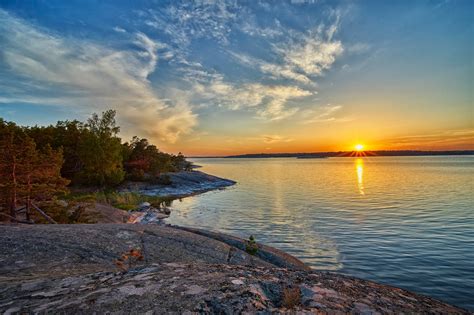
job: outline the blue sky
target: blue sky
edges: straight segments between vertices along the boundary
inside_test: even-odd
[[[111,108],[117,109],[124,139],[137,135],[148,138],[166,150],[191,154],[222,154],[257,152],[338,150],[361,141],[374,148],[471,148],[473,144],[473,1],[302,1],[44,1],[15,1],[1,0],[0,5],[0,117],[23,124],[49,124],[61,119],[84,119],[92,113]]]

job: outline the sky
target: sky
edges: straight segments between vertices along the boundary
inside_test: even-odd
[[[53,125],[59,120],[87,119],[92,113],[115,109],[124,142],[135,135],[149,139],[163,151],[205,156],[250,153],[307,152],[351,150],[359,143],[369,150],[417,149],[426,150],[474,149],[474,65],[474,0],[331,1],[317,0],[261,1],[223,1],[41,0],[0,0],[0,117],[24,125]]]

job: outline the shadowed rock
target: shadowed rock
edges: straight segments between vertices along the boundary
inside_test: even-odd
[[[205,231],[154,225],[97,224],[82,225],[1,226],[0,234],[0,313],[30,312],[35,313],[145,313],[149,314],[194,312],[231,314],[243,312],[266,314],[293,311],[304,313],[343,313],[366,314],[389,313],[418,313],[463,314],[468,312],[433,299],[403,290],[333,273],[312,271],[297,259],[270,247],[259,245],[258,256],[251,256],[240,249],[244,241],[234,237]],[[145,259],[137,261],[125,271],[119,271],[114,261],[130,249],[139,249]],[[284,296],[289,287],[296,294],[295,299],[290,306]]]
[[[144,195],[157,196],[171,198],[180,198],[212,190],[224,188],[236,184],[236,182],[231,180],[221,178],[198,171],[181,171],[183,172],[168,173],[164,174],[169,177],[171,184],[167,185],[154,184],[143,182],[131,182],[125,185],[121,190],[124,191],[136,192]]]

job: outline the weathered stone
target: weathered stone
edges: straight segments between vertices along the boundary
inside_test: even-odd
[[[62,279],[55,277],[46,277],[41,279],[40,287],[28,289],[24,288],[18,279],[2,283],[4,290],[0,296],[0,312],[94,313],[144,313],[149,312],[162,313],[166,312],[251,313],[261,312],[270,313],[282,313],[290,311],[304,314],[313,312],[367,314],[388,313],[412,313],[468,314],[468,312],[430,298],[403,291],[404,298],[393,295],[395,288],[330,273],[321,273],[283,269],[240,266],[239,265],[191,264],[184,264],[184,275],[176,278],[174,272],[175,268],[169,264],[160,264],[154,267],[135,269],[125,273],[103,272],[77,275],[67,284],[62,283]],[[269,298],[268,288],[281,293],[284,288],[300,282],[310,288],[317,287],[335,291],[340,290],[338,300],[322,295],[319,300],[308,305],[301,304],[290,310],[282,308],[281,296]],[[347,292],[336,286],[341,277],[356,290]],[[244,280],[242,285],[229,285],[236,276]],[[280,280],[275,282],[266,280],[269,274]],[[212,275],[212,281],[199,275],[204,273]],[[55,294],[60,286],[67,294]],[[111,278],[108,282],[101,282],[104,277]],[[313,274],[319,275],[319,281],[314,279]],[[369,299],[362,303],[361,299]]]
[[[101,224],[89,225],[2,226],[0,230],[0,313],[81,313],[85,314],[120,313],[160,314],[165,313],[259,313],[263,314],[295,312],[302,314],[318,313],[341,314],[413,313],[468,314],[466,311],[430,298],[399,289],[333,273],[311,271],[295,263],[298,259],[288,260],[286,264],[293,268],[276,268],[274,264],[261,258],[251,256],[226,242],[187,231],[165,226],[149,225]],[[123,253],[133,248],[139,248],[144,257],[143,261],[137,262],[125,271],[119,272],[114,262]],[[292,309],[285,309],[282,300],[284,289],[300,287],[301,302]],[[232,261],[229,257],[230,252],[238,253],[243,259]],[[279,263],[287,255],[273,260]],[[21,266],[15,265],[18,260],[22,262]],[[271,253],[277,257],[278,250]]]
[[[160,207],[162,208],[158,209],[160,212],[165,214],[170,215],[171,211],[171,209],[167,207]]]
[[[138,209],[141,210],[146,209],[152,206],[151,205],[149,202],[142,202],[142,203],[138,205]]]
[[[136,192],[147,195],[179,198],[226,187],[234,185],[237,182],[230,180],[221,178],[198,171],[181,171],[183,172],[166,173],[171,182],[170,185],[151,184],[148,182],[130,182],[123,185],[120,191]]]
[[[142,211],[136,211],[131,214],[128,223],[142,224],[157,223],[161,223],[162,220],[168,218],[169,214],[162,213],[162,212],[157,209],[153,208],[147,208],[146,210]]]

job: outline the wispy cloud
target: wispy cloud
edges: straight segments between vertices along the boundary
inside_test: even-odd
[[[391,149],[418,149],[421,143],[426,149],[438,149],[436,150],[444,149],[448,150],[457,148],[466,149],[474,149],[474,129],[456,129],[454,130],[449,130],[417,135],[406,135],[384,140],[384,147]]]
[[[342,43],[339,41],[326,40],[321,37],[321,29],[312,30],[308,35],[303,36],[300,40],[278,46],[274,49],[282,56],[286,63],[294,69],[302,72],[308,76],[318,76],[322,75],[323,71],[329,69],[335,61],[337,56],[339,56],[343,51]]]
[[[262,139],[264,143],[270,144],[275,143],[280,143],[284,142],[284,143],[293,141],[294,139],[277,135],[263,135],[261,139]]]
[[[182,48],[190,44],[192,40],[202,38],[207,38],[216,40],[223,44],[228,44],[228,36],[231,31],[232,24],[237,18],[237,11],[241,9],[239,5],[234,1],[188,1],[184,2],[176,2],[162,9],[156,10],[154,8],[141,13],[146,18],[145,23],[151,27],[165,32],[173,43]]]
[[[346,122],[352,120],[347,117],[340,117],[336,114],[343,108],[341,105],[335,105],[327,104],[327,105],[319,107],[315,109],[309,109],[302,112],[302,118],[303,116],[302,122],[305,124],[317,123],[326,122]]]
[[[263,74],[268,74],[275,79],[289,79],[299,83],[310,85],[314,85],[314,78],[322,75],[324,71],[330,69],[337,57],[341,55],[344,49],[341,42],[333,38],[339,27],[340,13],[333,13],[333,22],[327,26],[321,24],[307,32],[300,32],[289,29],[283,29],[278,22],[273,32],[265,36],[261,33],[267,30],[256,27],[251,34],[265,37],[272,37],[284,34],[287,39],[272,43],[273,62],[271,62],[256,58],[244,53],[229,51],[229,54],[236,60],[242,64],[249,67],[259,69]],[[354,47],[354,49],[362,49],[362,47]]]
[[[125,125],[131,126],[142,135],[158,140],[173,142],[183,133],[188,133],[196,123],[196,117],[188,105],[177,100],[171,105],[163,102],[150,86],[148,76],[155,71],[161,51],[165,46],[152,40],[143,33],[135,33],[131,39],[135,47],[129,50],[118,50],[82,40],[71,38],[63,38],[46,30],[38,28],[1,10],[0,11],[0,40],[2,44],[1,54],[3,61],[8,68],[10,79],[0,78],[0,84],[7,88],[2,91],[1,102],[24,102],[59,105],[72,105],[91,110],[101,110],[111,107],[119,109],[120,118]],[[24,81],[33,83],[37,90],[32,91],[26,87],[15,83]],[[17,78],[17,82],[11,78]]]
[[[128,32],[124,29],[118,26],[116,26],[112,29],[115,31],[119,33],[125,33]]]
[[[263,26],[258,25],[258,19],[250,15],[249,14],[248,18],[243,20],[239,28],[242,32],[248,35],[253,36],[265,38],[273,38],[285,35],[285,31],[278,19],[275,19],[273,25],[269,26]]]
[[[313,82],[307,76],[301,73],[296,72],[292,66],[288,65],[281,65],[276,63],[272,63],[256,58],[250,56],[242,53],[229,52],[229,54],[242,64],[250,67],[259,69],[262,73],[269,74],[272,78],[276,79],[281,78],[293,80],[303,83],[307,84],[311,84]]]
[[[249,111],[255,123],[280,121],[291,117],[301,119],[306,122],[327,121],[335,118],[332,112],[306,112],[308,98],[317,94],[315,81],[331,68],[344,49],[342,43],[335,39],[341,16],[338,11],[330,11],[324,18],[325,22],[311,23],[308,31],[289,27],[276,18],[262,20],[257,17],[254,7],[231,0],[227,1],[178,1],[151,8],[141,8],[133,12],[140,17],[127,24],[113,24],[107,29],[116,31],[115,37],[120,37],[119,47],[100,45],[95,41],[59,35],[9,15],[6,11],[0,11],[0,25],[3,63],[8,67],[8,78],[0,77],[0,102],[24,102],[63,106],[71,105],[89,112],[112,107],[118,109],[125,130],[130,129],[146,137],[171,143],[177,141],[181,135],[189,133],[198,123],[197,113],[215,109]],[[265,55],[235,44],[248,36],[258,38],[265,47]],[[237,78],[233,72],[236,63],[246,66],[261,77],[244,74]],[[210,44],[217,58],[230,54],[231,59],[211,61],[202,43]],[[260,2],[258,9],[277,11],[265,2]],[[166,73],[160,78],[162,65]],[[151,77],[160,81],[149,82]]]
[[[371,48],[369,44],[365,43],[357,43],[347,46],[347,52],[357,54],[365,53],[369,51],[370,49]]]
[[[287,108],[287,101],[301,98],[312,95],[313,93],[295,86],[275,85],[266,85],[259,83],[248,83],[237,85],[224,81],[223,77],[219,75],[211,78],[209,82],[205,83],[195,82],[193,90],[195,94],[206,101],[210,101],[219,106],[233,110],[244,109],[254,109],[258,117],[264,119],[273,121],[283,119],[291,116],[298,111],[298,108]]]
[[[321,24],[307,32],[284,27],[277,18],[262,24],[250,9],[234,1],[197,1],[193,2],[176,2],[159,9],[140,11],[140,15],[148,26],[163,33],[170,39],[170,54],[174,57],[169,61],[177,66],[176,70],[184,73],[183,80],[191,85],[188,94],[197,107],[216,106],[233,110],[250,110],[255,112],[256,117],[264,121],[276,121],[291,117],[300,110],[299,105],[289,105],[292,100],[300,99],[317,93],[315,79],[329,69],[343,50],[342,43],[333,38],[338,30],[341,16],[338,11],[329,11],[328,16],[330,23]],[[255,69],[266,75],[262,80],[274,79],[274,84],[263,83],[261,79],[228,80],[226,75],[212,68],[207,67],[200,61],[192,61],[192,43],[204,38],[215,41],[237,62],[250,68]],[[235,46],[229,45],[231,36],[240,33],[260,38],[266,41],[272,60],[265,60],[235,49]],[[294,83],[288,85],[288,79]]]

